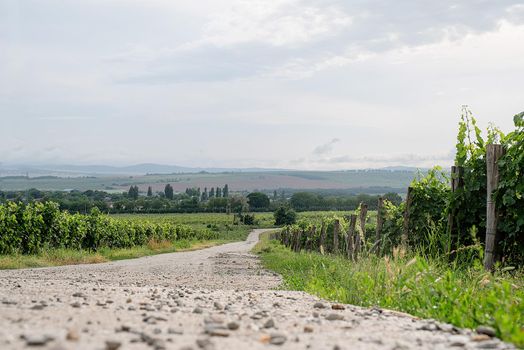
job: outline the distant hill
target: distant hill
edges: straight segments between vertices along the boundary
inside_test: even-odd
[[[158,174],[170,174],[193,173],[205,172],[212,173],[235,172],[252,172],[279,171],[283,169],[253,168],[211,168],[189,167],[174,165],[167,165],[151,163],[144,163],[135,165],[123,166],[91,165],[46,164],[34,165],[3,165],[0,169],[0,176],[17,175],[44,176],[42,175],[65,176],[102,175],[135,175]]]

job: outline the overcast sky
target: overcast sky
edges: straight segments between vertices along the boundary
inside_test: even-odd
[[[492,121],[506,131],[511,130],[513,115],[524,110],[524,1],[496,0],[455,1],[415,0],[303,0],[0,0],[0,163],[56,163],[121,165],[148,162],[191,166],[256,167],[276,167],[308,169],[341,169],[398,165],[423,166],[451,164],[461,105],[468,104],[483,128]]]

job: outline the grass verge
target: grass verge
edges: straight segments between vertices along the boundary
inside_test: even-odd
[[[263,235],[262,240],[253,250],[260,255],[265,267],[282,275],[287,289],[304,291],[329,300],[368,307],[374,306],[401,311],[423,318],[432,318],[464,328],[475,328],[480,325],[489,325],[496,329],[497,336],[520,347],[524,347],[524,273],[512,271],[500,272],[493,274],[487,273],[479,266],[461,269],[453,269],[447,264],[437,260],[430,261],[414,255],[379,258],[375,256],[363,257],[356,264],[341,257],[325,256],[315,253],[295,253],[275,241],[270,241],[267,235]]]
[[[221,240],[202,241],[198,240],[183,240],[172,242],[163,241],[165,242],[150,241],[147,245],[128,248],[117,249],[103,248],[96,252],[65,249],[57,249],[45,251],[37,255],[6,255],[0,256],[0,269],[10,269],[31,268],[81,264],[90,264],[119,260],[137,258],[159,254],[202,249],[235,241],[236,240]]]

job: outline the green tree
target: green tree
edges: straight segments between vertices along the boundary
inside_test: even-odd
[[[225,198],[229,197],[229,189],[228,184],[225,184],[224,188],[223,189],[223,197]]]
[[[129,189],[128,194],[129,198],[135,199],[135,200],[137,199],[139,195],[139,191],[138,186],[131,186]]]
[[[382,197],[390,202],[396,206],[400,205],[401,202],[402,204],[402,198],[398,193],[392,192],[387,192],[389,193],[385,193]]]
[[[209,198],[211,198],[215,197],[215,189],[216,188],[212,187],[209,193]]]
[[[205,187],[203,192],[202,193],[201,197],[201,201],[207,201],[209,197],[208,194],[207,187]]]
[[[150,185],[148,188],[147,195],[148,197],[152,197],[153,193],[152,192],[152,188]]]
[[[172,200],[174,197],[174,192],[173,188],[170,184],[166,184],[165,186],[164,193],[166,198]]]
[[[265,194],[261,192],[252,192],[247,196],[249,207],[253,210],[258,211],[269,208],[270,202],[269,197]]]
[[[286,225],[291,225],[295,223],[296,223],[296,212],[292,209],[288,207],[282,206],[280,206],[274,213],[275,225],[279,226]]]
[[[216,195],[214,195],[218,198],[221,198],[222,196],[222,189],[219,187],[217,187],[216,190]]]

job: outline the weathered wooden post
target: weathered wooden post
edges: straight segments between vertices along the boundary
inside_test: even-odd
[[[315,225],[311,227],[310,233],[308,239],[308,248],[306,248],[310,251],[313,251],[314,247],[315,238],[316,234],[316,227]]]
[[[326,250],[325,244],[326,238],[326,226],[325,221],[322,221],[320,237],[319,251],[323,254]]]
[[[337,218],[334,223],[333,238],[333,252],[334,254],[338,254],[339,248],[339,240],[340,226],[340,222]]]
[[[377,218],[376,227],[375,248],[375,252],[377,255],[380,251],[380,244],[381,236],[383,225],[383,205],[384,201],[382,197],[378,197]]]
[[[485,254],[484,257],[484,269],[489,270],[493,269],[494,261],[495,245],[497,241],[497,227],[498,215],[495,202],[493,198],[493,191],[497,189],[499,180],[499,176],[498,161],[504,153],[504,149],[502,145],[488,144],[486,150],[487,180],[487,201],[486,224]]]
[[[356,225],[357,217],[356,215],[352,214],[350,218],[350,222],[348,231],[347,236],[347,245],[348,243],[347,252],[347,256],[348,258],[353,260],[354,258],[354,252],[355,250],[354,245],[355,229]]]
[[[451,166],[451,190],[453,193],[455,192],[464,185],[463,179],[463,175],[464,169],[462,166]],[[454,223],[456,212],[456,208],[451,208],[451,209],[448,215],[448,234],[452,237],[454,227]]]
[[[355,239],[355,250],[354,254],[356,260],[362,247],[362,243],[365,242],[365,238],[366,230],[365,226],[367,217],[367,204],[361,202],[360,207],[360,214],[359,218],[360,224],[360,231],[362,232],[356,232]]]
[[[412,194],[413,188],[408,186],[408,190],[406,200],[405,208],[403,218],[403,229],[401,237],[401,243],[404,248],[408,248],[407,247],[409,232],[409,219],[410,209],[412,201]]]

